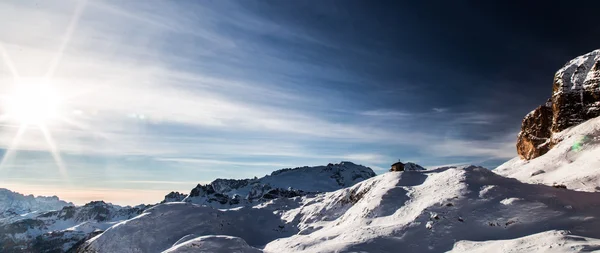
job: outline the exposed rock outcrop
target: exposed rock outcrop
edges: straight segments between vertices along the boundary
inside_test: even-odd
[[[555,73],[553,87],[553,93],[550,101],[534,110],[524,118],[521,131],[518,136],[517,145],[517,152],[522,159],[531,160],[544,154],[560,141],[551,137],[553,133],[557,133],[590,119],[600,116],[600,50],[596,50],[587,54],[578,57],[570,61]]]
[[[518,154],[524,159],[532,159],[542,155],[548,151],[550,147],[551,130],[552,122],[552,112],[551,103],[547,103],[547,104],[540,106],[525,116],[522,125],[522,129],[518,136],[517,147]]]
[[[179,202],[186,198],[189,195],[182,193],[173,191],[166,195],[165,196],[164,200],[160,203],[176,202]]]

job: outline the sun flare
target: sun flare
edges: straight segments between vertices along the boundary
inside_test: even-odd
[[[58,95],[51,85],[43,80],[29,80],[26,82],[20,82],[15,85],[13,91],[6,96],[4,100],[4,106],[6,110],[6,114],[7,118],[20,124],[33,125],[44,125],[57,118],[58,111],[60,104],[60,100]]]

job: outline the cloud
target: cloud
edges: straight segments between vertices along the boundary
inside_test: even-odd
[[[402,112],[394,110],[391,110],[380,109],[376,110],[372,110],[360,112],[361,115],[376,117],[381,117],[400,118],[405,118],[411,116],[412,114],[406,112]]]
[[[0,27],[0,43],[19,74],[25,76],[39,76],[45,74],[55,61],[58,52],[62,52],[52,82],[65,99],[61,108],[64,119],[49,123],[49,129],[58,148],[64,156],[79,156],[93,161],[88,168],[74,164],[92,181],[97,163],[125,164],[122,158],[149,157],[142,167],[159,164],[164,167],[153,172],[158,177],[182,172],[197,173],[200,182],[221,176],[254,176],[278,168],[351,160],[382,171],[399,156],[418,158],[464,156],[508,157],[508,138],[473,141],[463,137],[440,134],[465,125],[491,125],[500,118],[496,115],[427,106],[421,112],[408,105],[404,108],[387,107],[358,88],[364,89],[365,78],[324,53],[341,49],[328,38],[304,31],[300,26],[284,26],[256,13],[236,2],[220,1],[207,4],[155,1],[151,3],[87,1],[70,36],[68,31],[79,1],[66,1],[53,4],[29,1],[0,2],[0,22],[14,25]],[[15,122],[3,122],[0,128],[0,148],[15,148],[24,152],[48,151],[49,147],[39,130],[30,127],[16,147],[12,141],[18,126]],[[177,181],[160,180],[138,171],[120,173],[122,180],[105,179],[126,188],[128,184],[178,184]],[[5,94],[13,80],[10,71],[0,69],[0,94]],[[355,49],[347,52],[362,57],[374,57],[370,50]],[[383,90],[407,91],[403,86]],[[242,165],[252,168],[241,172]]]
[[[439,157],[450,157],[454,156],[463,157],[487,157],[483,160],[494,158],[510,159],[516,156],[516,150],[514,145],[516,137],[516,133],[485,140],[479,140],[445,139],[438,139],[437,141],[433,141],[429,147],[425,148]]]

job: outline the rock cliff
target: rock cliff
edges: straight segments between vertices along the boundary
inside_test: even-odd
[[[552,138],[553,134],[560,132],[568,128],[579,124],[587,120],[600,116],[600,50],[595,50],[570,61],[557,71],[554,78],[552,97],[547,103],[537,108],[526,116],[523,121],[521,131],[518,136],[517,145],[517,152],[522,159],[531,160],[544,154],[560,141],[556,138]]]

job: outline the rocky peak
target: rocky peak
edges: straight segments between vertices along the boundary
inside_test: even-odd
[[[549,150],[559,141],[552,138],[553,133],[557,133],[590,119],[600,116],[600,50],[597,50],[578,57],[570,61],[557,71],[554,78],[552,98],[545,104],[539,107],[524,117],[522,124],[522,129],[518,136],[517,145],[517,152],[521,158],[529,160],[540,156],[544,154]]]
[[[40,211],[58,210],[66,206],[73,206],[72,203],[61,200],[55,196],[47,197],[41,196],[25,195],[2,188],[0,188],[0,218],[14,216],[37,211],[42,212]]]
[[[406,162],[408,163],[405,163],[404,168],[405,171],[419,171],[426,170],[425,168],[415,163],[410,162]]]
[[[177,192],[170,192],[169,194],[165,195],[165,197],[163,201],[161,203],[175,202],[179,202],[186,198],[188,195],[183,193]]]
[[[576,58],[567,63],[564,67],[557,71],[554,80],[552,102],[553,115],[552,128],[552,132],[559,132],[569,127],[579,124],[584,121],[595,117],[600,116],[599,104],[600,98],[600,92],[599,88],[600,78],[599,64],[600,58],[600,50],[596,50]]]
[[[250,205],[280,197],[287,198],[322,192],[335,190],[353,185],[356,183],[372,177],[376,175],[370,168],[350,162],[344,161],[335,165],[331,163],[325,166],[303,167],[281,169],[273,172],[269,175],[260,178],[246,179],[217,179],[209,184],[203,185],[197,185],[183,201],[220,207],[229,207],[233,205]]]

